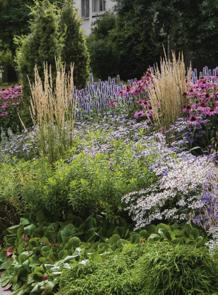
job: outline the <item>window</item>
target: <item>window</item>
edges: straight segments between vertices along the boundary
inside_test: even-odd
[[[105,7],[105,0],[99,0],[100,4],[99,7],[99,11],[105,11],[106,10]]]
[[[83,18],[89,18],[89,0],[82,0],[81,3],[81,14]]]
[[[93,12],[98,13],[98,12],[102,12],[106,10],[105,4],[105,0],[92,0],[92,8]]]

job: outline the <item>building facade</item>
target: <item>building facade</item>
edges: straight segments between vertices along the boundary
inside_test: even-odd
[[[91,29],[92,25],[100,15],[104,14],[107,11],[112,11],[115,5],[115,1],[113,0],[74,0],[75,7],[78,9],[78,12],[82,19],[83,20],[82,27],[86,35],[88,35],[91,33]]]

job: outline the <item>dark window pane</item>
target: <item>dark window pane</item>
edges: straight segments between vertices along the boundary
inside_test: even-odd
[[[81,3],[81,11],[82,17],[89,17],[89,0],[82,0]]]

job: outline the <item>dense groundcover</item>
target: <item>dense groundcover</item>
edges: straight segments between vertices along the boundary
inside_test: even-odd
[[[57,294],[62,295],[81,294],[112,295],[137,294],[141,295],[160,294],[204,294],[213,295],[218,294],[218,252],[217,248],[218,232],[217,131],[218,97],[216,72],[208,74],[199,79],[193,74],[193,78],[187,88],[186,97],[180,113],[175,120],[169,106],[164,114],[161,113],[165,106],[161,99],[158,105],[158,112],[155,118],[155,106],[152,100],[154,95],[148,86],[158,84],[150,70],[138,81],[131,81],[127,84],[118,84],[113,80],[91,84],[87,88],[74,93],[78,102],[72,143],[60,159],[51,162],[47,156],[41,153],[37,140],[37,126],[16,136],[8,129],[6,134],[1,132],[0,161],[0,230],[1,238],[0,253],[1,285],[16,295],[41,294]],[[13,100],[14,90],[0,91],[2,101],[7,97]]]

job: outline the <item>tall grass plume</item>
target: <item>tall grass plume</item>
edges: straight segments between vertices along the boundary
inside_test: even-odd
[[[186,70],[186,68],[183,55],[181,53],[177,58],[175,53],[173,51],[171,58],[166,56],[160,60],[160,66],[156,66],[153,68],[152,77],[153,82],[151,87],[149,88],[148,93],[152,108],[153,112],[153,117],[158,125],[164,128],[168,126],[172,123],[181,115],[183,107],[186,103],[187,81],[189,77],[190,70]]]
[[[31,105],[30,110],[33,122],[37,130],[39,149],[43,155],[47,156],[50,162],[53,162],[63,155],[72,142],[72,138],[74,126],[75,114],[75,101],[73,97],[73,67],[71,66],[69,73],[66,73],[65,66],[57,62],[55,76],[53,73],[51,68],[48,64],[44,64],[43,74],[41,77],[37,65],[34,70],[34,82],[30,85],[31,89]]]

